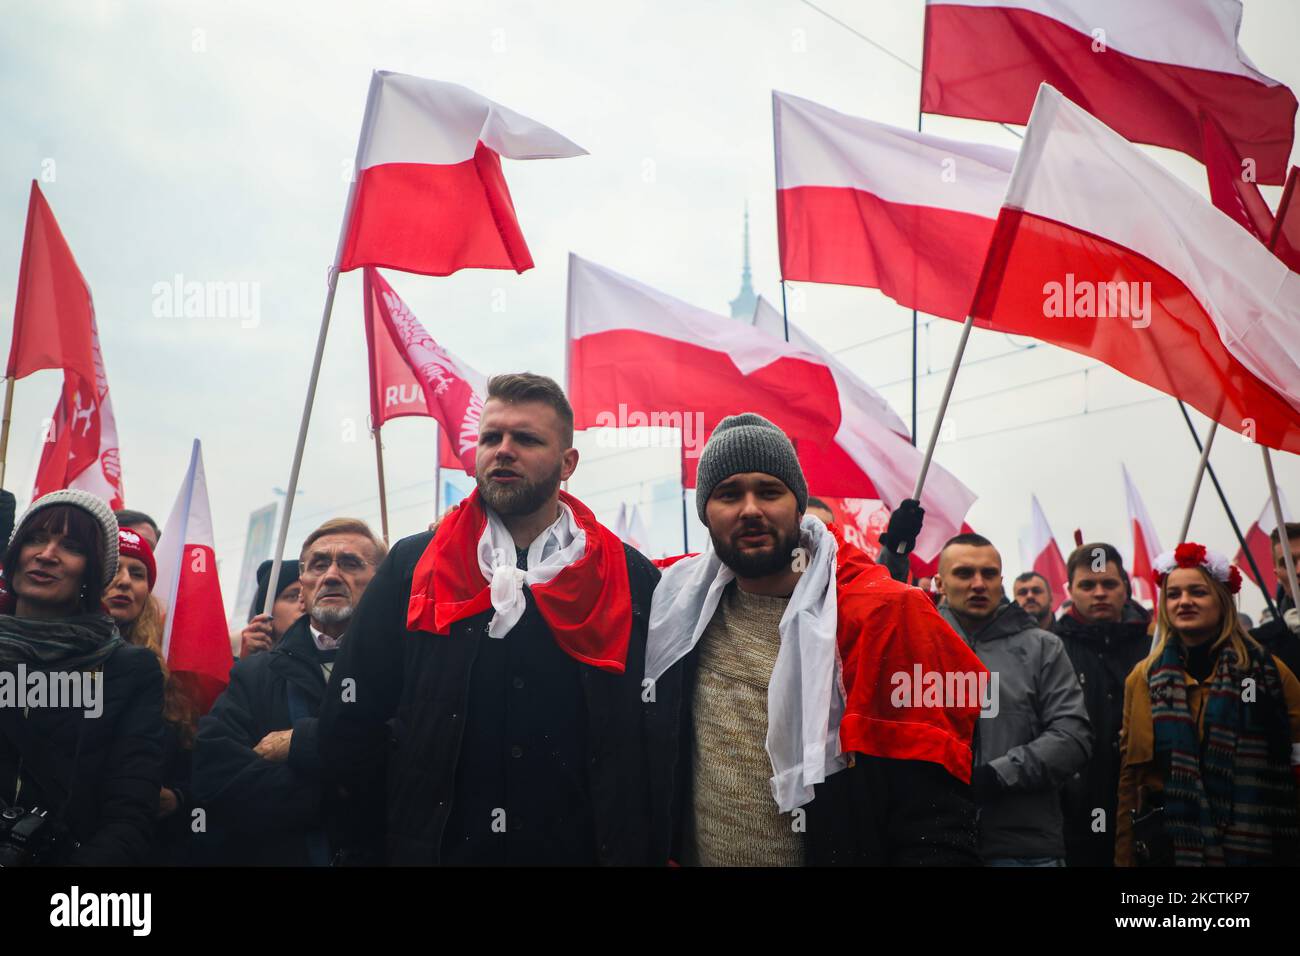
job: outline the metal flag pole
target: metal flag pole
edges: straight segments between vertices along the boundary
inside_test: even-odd
[[[1219,424],[1217,416],[1212,422],[1204,443],[1178,537],[1175,544],[1186,542],[1192,516],[1204,474],[1208,463],[1208,459]]]

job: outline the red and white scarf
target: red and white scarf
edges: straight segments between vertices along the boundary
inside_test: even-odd
[[[485,506],[477,490],[444,517],[414,571],[407,620],[407,628],[447,636],[453,623],[494,608],[488,635],[503,638],[523,615],[526,606],[525,587],[532,593],[538,611],[561,649],[579,662],[621,674],[625,669],[631,630],[631,599],[624,546],[577,498],[560,491],[560,519],[530,546],[529,570],[523,572],[514,565],[515,546],[499,517]],[[541,557],[547,541],[553,535],[558,548],[546,557]]]

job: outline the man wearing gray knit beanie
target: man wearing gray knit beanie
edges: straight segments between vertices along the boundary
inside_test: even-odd
[[[981,668],[978,660],[946,625],[923,592],[899,583],[826,524],[809,515],[807,483],[791,440],[760,414],[744,413],[721,420],[697,462],[697,513],[709,531],[711,547],[667,567],[652,597],[644,668],[652,706],[673,715],[657,724],[674,730],[663,738],[671,772],[653,774],[656,804],[675,807],[673,859],[687,866],[788,866],[842,864],[975,864],[975,811],[969,796],[970,745],[979,705],[971,703],[930,714],[902,708],[889,700],[893,674],[914,669],[944,673]]]
[[[719,558],[739,576],[753,583],[752,592],[789,596],[798,577],[791,565],[793,551],[798,545],[800,519],[807,508],[808,490],[792,441],[770,421],[752,412],[724,418],[717,426],[700,455],[697,472],[696,505],[699,518],[708,528]]]

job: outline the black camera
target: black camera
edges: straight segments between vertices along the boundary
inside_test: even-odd
[[[57,836],[57,829],[54,821],[46,811],[36,808],[29,810],[19,807],[8,807],[0,811],[0,867],[48,865],[58,862],[61,842]]]

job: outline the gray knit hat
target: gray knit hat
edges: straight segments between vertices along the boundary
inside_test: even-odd
[[[697,472],[697,511],[701,521],[705,523],[706,504],[715,486],[732,475],[751,472],[768,474],[784,482],[795,496],[800,511],[806,511],[808,495],[806,482],[793,445],[784,432],[764,417],[753,413],[745,413],[725,418],[717,425],[700,455]]]
[[[119,527],[113,512],[106,503],[96,495],[77,489],[65,489],[46,494],[31,504],[16,524],[9,540],[10,545],[25,523],[38,511],[51,506],[68,505],[81,508],[90,514],[100,526],[103,534],[103,549],[101,554],[103,562],[103,584],[106,588],[116,575],[119,556]]]

